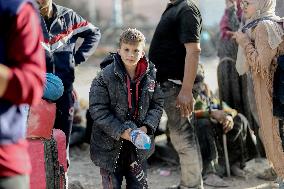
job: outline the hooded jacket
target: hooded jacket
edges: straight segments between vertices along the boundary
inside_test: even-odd
[[[75,79],[74,72],[74,67],[79,64],[87,60],[87,59],[95,50],[99,42],[101,35],[99,29],[87,21],[85,20],[71,9],[61,6],[57,5],[53,3],[53,7],[54,15],[55,19],[53,20],[49,29],[48,28],[45,21],[43,17],[41,17],[41,21],[44,37],[44,41],[42,44],[45,49],[46,53],[46,58],[47,72],[53,73],[59,77],[63,81],[65,91],[72,91],[73,87],[72,85]],[[84,39],[83,42],[76,52],[75,47],[76,42],[79,37]]]
[[[152,141],[150,150],[138,150],[138,155],[140,160],[144,160],[152,154],[154,150],[154,146],[153,135],[159,124],[162,113],[163,100],[161,91],[159,86],[156,82],[156,70],[153,64],[147,61],[145,57],[140,60],[139,64],[144,64],[144,68],[140,65],[140,72],[139,76],[136,80],[136,84],[140,83],[138,87],[138,94],[136,109],[139,110],[135,119],[131,119],[130,112],[136,112],[130,110],[129,86],[127,80],[127,75],[120,56],[116,54],[112,63],[104,68],[94,80],[91,87],[89,97],[90,107],[90,114],[94,121],[92,132],[90,152],[92,161],[98,166],[109,171],[115,171],[116,167],[116,162],[119,156],[123,141],[120,137],[123,132],[127,129],[130,128],[134,129],[143,126],[147,126],[149,135]]]

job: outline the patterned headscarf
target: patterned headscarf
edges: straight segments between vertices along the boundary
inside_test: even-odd
[[[282,36],[284,35],[283,30],[280,25],[276,23],[276,22],[282,22],[284,21],[284,19],[277,16],[275,14],[276,0],[251,0],[249,1],[254,1],[254,3],[256,3],[257,10],[255,15],[251,18],[246,21],[246,25],[247,24],[257,19],[265,17],[269,17],[274,20],[277,21],[275,22],[274,22],[272,21],[265,21],[264,23],[266,27],[266,29],[268,33],[269,44],[272,49],[273,49],[277,48],[279,44],[283,41]]]
[[[284,28],[283,22],[284,24],[284,18],[280,18],[280,17],[275,15],[276,0],[249,0],[247,1],[252,2],[256,4],[256,8],[257,8],[256,14],[251,17],[250,19],[246,20],[245,25],[246,25],[252,22],[257,19],[265,17],[269,17],[276,21],[266,20],[263,22],[266,28],[268,35],[268,41],[271,48],[274,49],[278,47],[280,43],[284,40],[282,38],[284,35],[283,26]],[[239,74],[242,75],[246,72],[248,71],[248,66],[245,62],[245,58],[243,50],[239,45],[238,55],[237,58],[236,67]],[[251,38],[251,29],[249,29],[248,31],[247,29],[247,33]],[[282,22],[282,26],[279,24],[276,22]]]

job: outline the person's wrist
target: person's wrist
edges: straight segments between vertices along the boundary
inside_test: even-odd
[[[121,138],[126,139],[124,140],[129,140],[129,142],[131,137],[130,134],[132,130],[133,129],[129,128],[127,129],[122,133]]]
[[[216,110],[209,109],[209,115],[210,117],[215,118],[215,112]]]

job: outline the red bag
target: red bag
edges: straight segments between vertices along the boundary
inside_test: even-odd
[[[27,123],[27,138],[44,138],[49,139],[51,138],[52,130],[54,126],[56,111],[56,107],[55,103],[51,103],[45,100],[41,99],[40,103],[39,104],[35,106],[31,106],[29,111]]]

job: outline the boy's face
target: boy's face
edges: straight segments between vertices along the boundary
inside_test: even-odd
[[[130,67],[136,66],[138,62],[145,54],[144,49],[143,51],[144,43],[141,42],[132,44],[124,43],[122,41],[120,48],[119,50],[118,48],[118,54],[120,55],[123,62],[125,66]]]

